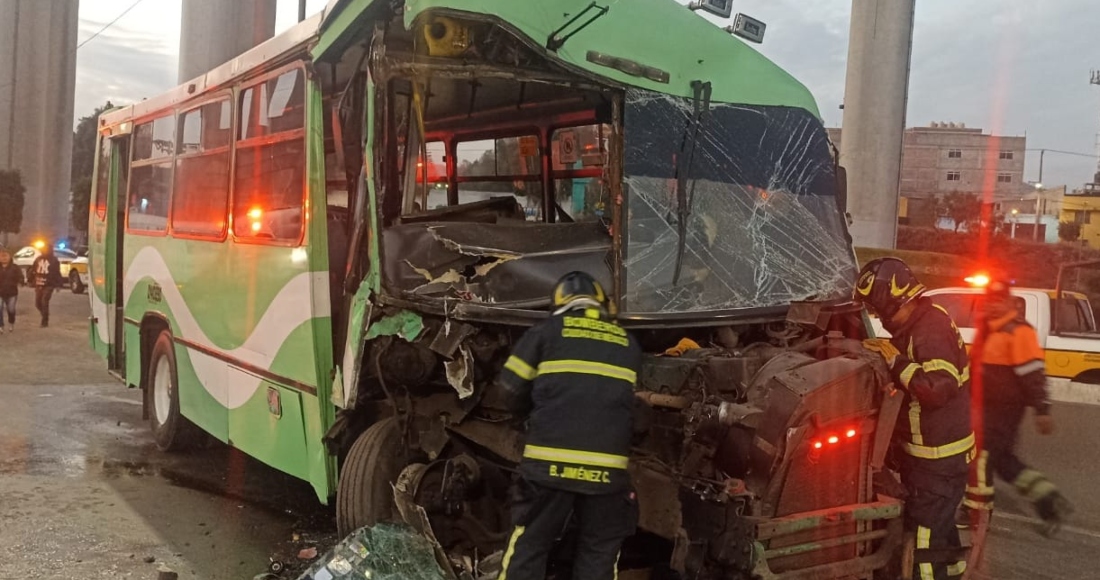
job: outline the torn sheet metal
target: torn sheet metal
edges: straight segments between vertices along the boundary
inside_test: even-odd
[[[334,384],[333,395],[333,403],[339,407],[347,409],[354,409],[357,399],[359,368],[362,358],[366,329],[370,319],[373,306],[369,300],[370,294],[370,289],[367,284],[361,284],[352,299],[350,311],[347,318],[346,337],[341,367],[337,369],[337,379],[342,387],[337,390]]]
[[[625,182],[628,198],[625,310],[635,313],[665,313],[776,306],[804,300],[824,300],[849,297],[857,268],[845,235],[843,216],[837,203],[835,170],[824,128],[816,118],[802,109],[748,106],[714,103],[703,118],[687,182],[688,204],[679,208],[676,193],[676,163],[692,114],[692,100],[629,89],[625,109]],[[679,243],[679,219],[686,219],[686,239],[680,280],[673,283]]]
[[[531,223],[436,223],[403,224],[391,227],[383,232],[386,255],[395,257],[385,263],[385,280],[391,288],[417,295],[489,303],[543,303],[547,301],[555,282],[563,275],[574,270],[589,271],[608,287],[612,287],[608,258],[611,245],[611,236],[601,225],[594,223],[551,224]]]
[[[424,324],[421,316],[412,311],[402,310],[395,314],[386,316],[371,324],[364,339],[369,340],[382,336],[397,336],[409,342],[417,339],[424,330]]]
[[[466,345],[462,345],[459,349],[459,356],[453,360],[445,362],[445,371],[448,382],[456,391],[460,399],[465,399],[471,396],[474,392],[474,358],[470,350]]]

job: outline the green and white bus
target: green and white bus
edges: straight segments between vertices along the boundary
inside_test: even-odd
[[[102,114],[90,225],[91,342],[119,379],[144,392],[144,408],[159,448],[183,450],[205,433],[311,485],[322,502],[335,501],[340,530],[398,518],[430,534],[458,562],[474,563],[503,549],[509,528],[507,488],[523,451],[522,418],[512,415],[493,381],[516,338],[546,315],[553,281],[570,270],[588,270],[612,290],[617,316],[650,353],[638,381],[637,442],[631,468],[641,507],[638,537],[627,544],[623,567],[667,566],[696,575],[868,578],[898,551],[902,504],[881,490],[882,459],[897,410],[882,376],[857,348],[865,326],[850,297],[856,267],[844,219],[843,181],[813,99],[804,86],[750,47],[672,0],[593,2],[589,0],[333,0],[322,13],[166,94]]]

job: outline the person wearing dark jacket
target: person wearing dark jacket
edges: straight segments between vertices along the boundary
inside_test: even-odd
[[[517,407],[530,409],[526,441],[512,506],[513,529],[502,564],[499,580],[526,580],[544,578],[551,548],[573,514],[580,528],[572,578],[576,580],[610,580],[617,576],[616,569],[621,543],[636,531],[637,507],[627,471],[632,432],[634,389],[641,363],[641,349],[632,337],[609,317],[607,296],[599,283],[586,273],[571,272],[558,281],[551,301],[556,309],[552,316],[522,335],[499,377]]]
[[[34,280],[36,309],[41,313],[41,327],[47,327],[49,322],[49,305],[54,289],[63,286],[63,279],[60,272],[60,263],[53,250],[52,246],[47,244],[31,266],[30,273]]]
[[[952,552],[961,547],[955,514],[964,497],[970,464],[975,452],[975,437],[971,427],[969,361],[962,338],[947,312],[923,296],[925,288],[902,261],[895,258],[880,258],[869,263],[860,271],[855,298],[877,314],[892,338],[864,340],[864,346],[882,355],[889,366],[895,385],[906,393],[894,436],[894,448],[902,482],[908,492],[905,515],[914,551],[913,579],[939,580],[961,576],[966,569],[966,560],[951,560]]]
[[[11,253],[5,248],[0,247],[0,332],[13,332],[16,316],[16,306],[20,284],[22,280],[22,274],[18,266],[13,263]],[[5,329],[5,317],[8,321]]]
[[[1046,383],[1045,355],[1034,329],[1020,314],[1007,284],[996,279],[987,286],[983,308],[983,319],[972,350],[974,365],[980,376],[983,443],[964,504],[970,509],[992,510],[994,497],[993,478],[994,472],[1033,503],[1036,511],[1045,524],[1043,530],[1048,535],[1055,533],[1073,510],[1069,503],[1043,473],[1027,466],[1016,454],[1019,427],[1028,406],[1034,409],[1036,431],[1042,435],[1051,435],[1054,427]]]

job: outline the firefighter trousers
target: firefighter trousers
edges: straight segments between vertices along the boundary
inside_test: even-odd
[[[540,580],[545,577],[548,558],[555,542],[563,533],[571,515],[576,516],[578,527],[577,549],[573,563],[573,580],[611,580],[617,577],[617,563],[622,542],[636,531],[637,519],[637,507],[634,493],[630,491],[599,495],[588,495],[559,490],[520,480],[513,490],[512,518],[514,526],[502,563],[502,571],[497,580]]]
[[[970,508],[992,510],[994,501],[993,478],[995,474],[1004,481],[1013,484],[1017,491],[1035,504],[1040,516],[1044,519],[1050,519],[1043,501],[1057,491],[1055,487],[1042,473],[1027,466],[1016,454],[1020,426],[1026,411],[1024,405],[997,405],[987,403],[985,407],[983,447],[975,464],[967,491],[965,505]]]
[[[960,577],[967,568],[955,517],[959,505],[963,499],[967,481],[965,457],[957,456],[937,461],[960,463],[961,468],[952,473],[938,470],[904,469],[902,473],[903,481],[909,495],[906,501],[905,511],[907,530],[916,536],[913,580],[943,580]]]

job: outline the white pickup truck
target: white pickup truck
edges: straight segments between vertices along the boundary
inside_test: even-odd
[[[1012,293],[1017,299],[1017,306],[1029,323],[1035,328],[1046,355],[1046,370],[1052,400],[1093,404],[1100,404],[1100,336],[1091,306],[1086,296],[1080,293],[1063,291],[1060,298],[1055,301],[1058,291],[1045,289],[1013,288]],[[951,287],[929,290],[925,295],[948,312],[955,322],[965,343],[971,345],[975,337],[981,297],[985,289],[974,287]],[[871,319],[877,337],[890,337],[877,318]]]

